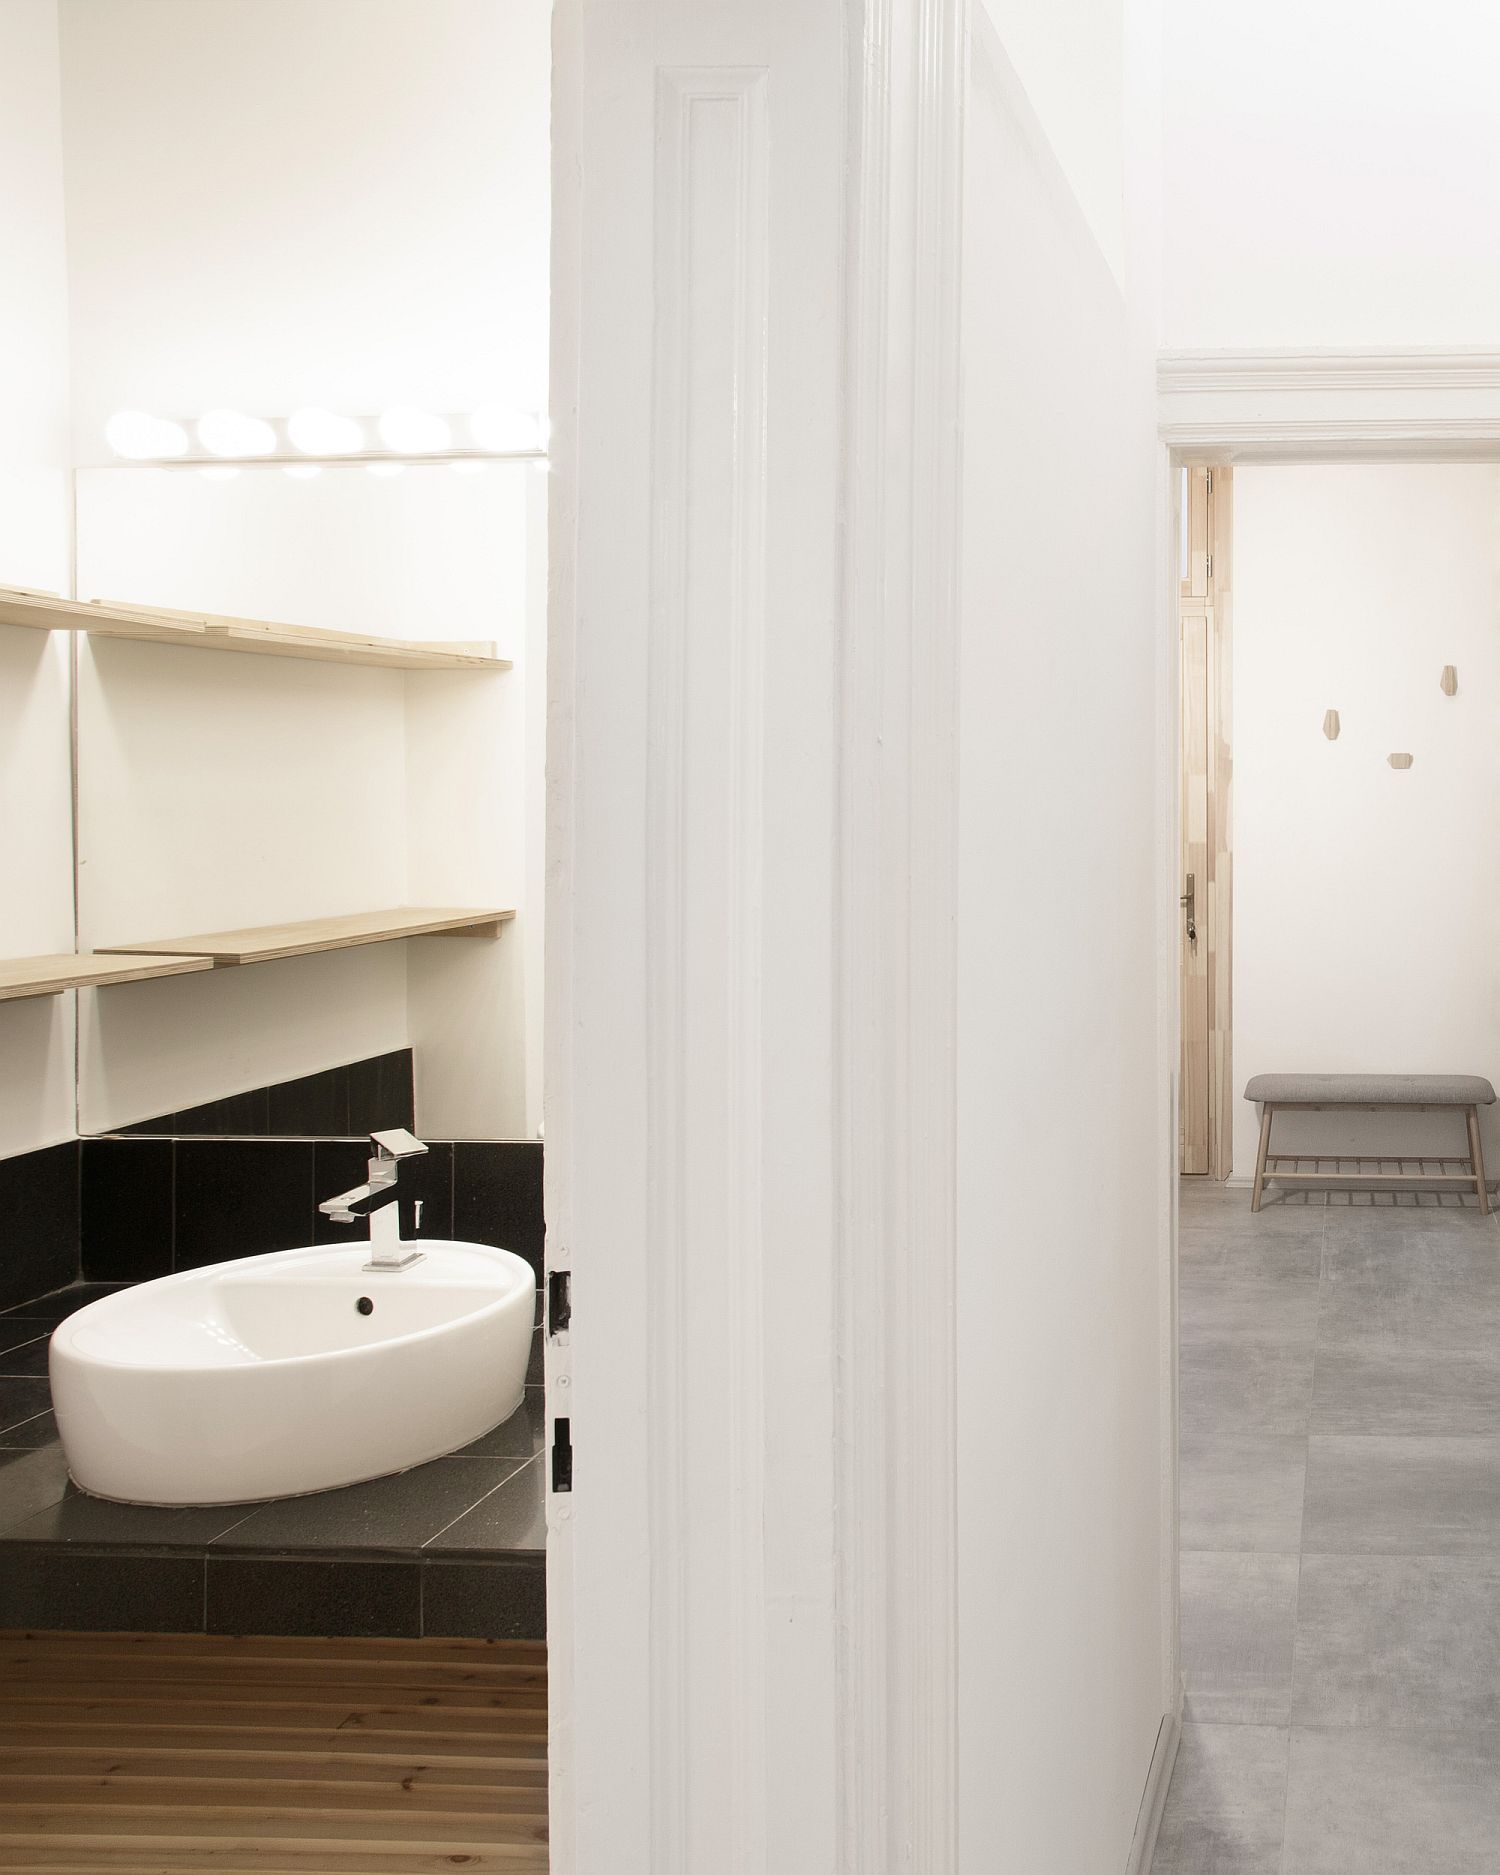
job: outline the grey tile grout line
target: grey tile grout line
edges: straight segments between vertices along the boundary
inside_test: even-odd
[[[0,1450],[39,1450],[44,1448],[23,1446],[11,1447],[5,1444],[5,1436],[8,1432],[21,1430],[25,1426],[34,1424],[36,1420],[47,1415],[52,1409],[49,1394],[49,1405],[40,1412],[29,1416],[25,1419],[14,1422],[0,1431]],[[23,1376],[19,1378],[37,1378]]]
[[[530,1459],[519,1461],[513,1470],[431,1536],[418,1546],[419,1554],[425,1554],[426,1550],[451,1528],[515,1478],[522,1472],[541,1458],[541,1452],[535,1452]]]
[[[1325,1197],[1319,1237],[1319,1268],[1317,1310],[1314,1323],[1311,1380],[1304,1443],[1304,1477],[1298,1539],[1296,1588],[1292,1614],[1292,1641],[1288,1693],[1288,1718],[1281,1826],[1280,1875],[1287,1875],[1287,1826],[1289,1810],[1292,1750],[1296,1726],[1298,1644],[1300,1632],[1301,1601],[1306,1550],[1306,1517],[1311,1458],[1312,1425],[1315,1410],[1317,1361],[1321,1340],[1322,1308],[1327,1257],[1328,1207]]]
[[[169,1271],[177,1274],[177,1244],[176,1237],[178,1140],[174,1135],[170,1142],[168,1185],[168,1257]]]

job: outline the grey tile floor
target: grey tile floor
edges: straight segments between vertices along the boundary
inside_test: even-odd
[[[1490,1875],[1500,1870],[1500,1222],[1455,1198],[1298,1194],[1251,1214],[1246,1190],[1183,1180],[1180,1260],[1182,1635],[1187,1688],[1183,1736],[1153,1863],[1155,1875]]]

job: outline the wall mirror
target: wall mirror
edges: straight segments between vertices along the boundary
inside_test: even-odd
[[[204,83],[268,44],[252,15],[174,9],[169,37],[100,15],[60,45],[65,113],[39,98],[29,132],[57,182],[5,223],[19,291],[0,311],[6,354],[27,360],[27,392],[0,386],[0,869],[0,1159],[71,1138],[130,1133],[350,1136],[395,1123],[441,1138],[534,1141],[540,1132],[548,211],[546,10],[463,15],[448,39],[414,6],[362,46],[310,20],[299,43],[306,61],[336,60],[337,85],[290,86],[281,70]],[[415,187],[399,109],[420,116],[424,172]],[[278,99],[278,137],[264,137],[265,96]],[[141,121],[173,125],[172,139],[141,139]]]

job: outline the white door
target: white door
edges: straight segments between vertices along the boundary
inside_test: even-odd
[[[568,1421],[572,1489],[552,1495],[549,1542],[554,1868],[561,1875],[879,1875],[911,1866],[948,1875],[952,1844],[952,1509],[939,1468],[910,1466],[907,1441],[950,1438],[952,1218],[909,1228],[952,1183],[942,1064],[951,1054],[951,868],[955,463],[957,150],[962,0],[561,0],[556,17],[553,463],[546,1108],[549,1262],[572,1273],[572,1321],[549,1345],[549,1414]]]

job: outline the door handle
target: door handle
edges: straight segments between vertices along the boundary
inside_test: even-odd
[[[1189,943],[1196,943],[1197,937],[1195,914],[1195,875],[1190,872],[1186,876],[1186,890],[1180,897],[1179,904],[1186,912],[1186,936]]]

